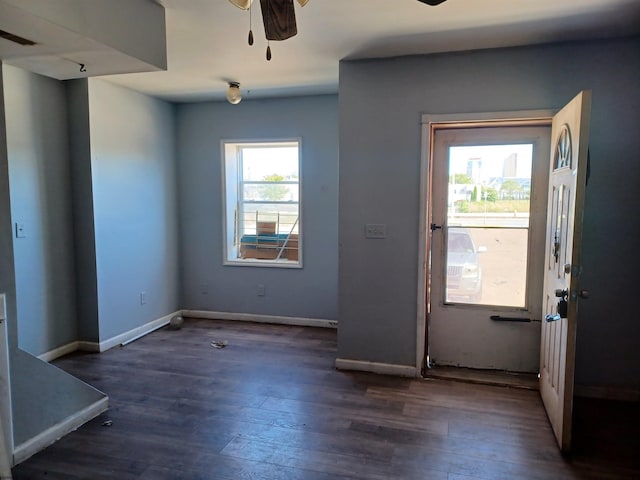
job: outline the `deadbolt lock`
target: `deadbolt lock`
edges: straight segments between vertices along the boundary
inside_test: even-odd
[[[567,289],[556,289],[555,292],[556,297],[560,298],[557,305],[557,314],[562,318],[567,318],[568,314],[568,303],[567,298],[569,293]]]

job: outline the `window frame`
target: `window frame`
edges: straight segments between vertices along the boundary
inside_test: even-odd
[[[275,268],[303,268],[303,224],[302,217],[303,195],[303,181],[301,156],[302,148],[302,142],[300,137],[293,138],[261,139],[221,139],[221,175],[222,209],[222,247],[223,265],[228,266],[241,266]],[[261,183],[268,184],[270,182],[244,181],[241,170],[242,166],[240,151],[244,147],[259,147],[272,148],[289,146],[298,148],[297,156],[298,181],[273,182],[274,185],[285,184],[297,184],[298,190],[297,210],[298,260],[278,259],[243,259],[239,257],[235,258],[240,247],[238,239],[241,235],[239,228],[241,219],[240,206],[243,202],[240,191],[246,183],[255,184]],[[274,201],[258,202],[259,203],[277,204],[282,202]],[[296,204],[289,201],[285,204]],[[232,193],[231,202],[228,201]],[[233,192],[229,192],[232,186]]]

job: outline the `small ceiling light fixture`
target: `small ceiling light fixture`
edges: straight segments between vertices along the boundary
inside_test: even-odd
[[[231,81],[228,83],[229,87],[226,93],[226,97],[229,103],[235,105],[239,103],[242,99],[240,88],[240,82]]]

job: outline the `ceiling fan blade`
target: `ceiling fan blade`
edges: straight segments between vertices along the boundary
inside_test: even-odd
[[[253,0],[229,0],[232,4],[239,8],[243,10],[249,10]]]
[[[417,0],[419,1],[426,4],[433,6],[434,6],[438,5],[442,3],[447,0]]]
[[[293,0],[260,0],[266,37],[269,40],[284,40],[297,35],[297,27]]]

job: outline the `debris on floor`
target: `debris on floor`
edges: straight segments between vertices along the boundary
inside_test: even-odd
[[[112,426],[113,422],[112,420],[108,420],[104,422],[103,421],[102,426],[108,427]]]
[[[182,316],[180,315],[174,315],[170,320],[169,325],[169,329],[172,330],[178,330],[183,326],[184,320]]]
[[[219,349],[224,348],[228,345],[228,341],[226,340],[220,341],[214,340],[209,344],[213,347]]]

